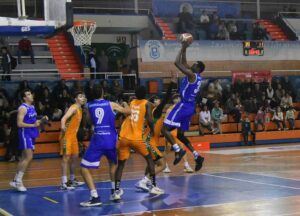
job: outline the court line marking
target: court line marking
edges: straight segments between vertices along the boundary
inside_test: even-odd
[[[1,208],[0,209],[0,214],[4,216],[14,216],[5,210]]]
[[[247,180],[243,179],[234,178],[230,177],[214,175],[212,174],[207,174],[206,173],[202,174],[202,175],[214,177],[219,178],[230,180],[236,181],[245,182],[256,184],[265,185],[276,187],[287,188],[289,189],[300,190],[300,188],[287,186],[285,185],[273,184],[260,182]]]
[[[44,196],[43,199],[47,200],[53,203],[58,204],[59,202],[52,199]]]
[[[244,172],[238,172],[241,173],[250,174],[259,176],[263,177],[265,177],[263,176],[276,178],[288,180],[299,181],[300,183],[300,179],[290,178],[283,177],[277,176],[266,174],[252,172],[248,173]]]

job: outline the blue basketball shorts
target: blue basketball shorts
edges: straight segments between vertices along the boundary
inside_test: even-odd
[[[26,132],[22,129],[18,131],[19,147],[20,150],[30,149],[34,150],[35,148],[35,138],[32,138],[31,135],[26,134]]]
[[[117,152],[116,148],[117,136],[115,135],[112,136],[108,135],[104,135],[94,134],[91,139],[90,143],[85,153],[80,165],[81,167],[90,168],[98,168],[100,165],[100,163],[102,156],[106,156],[106,158],[116,164],[117,162]]]
[[[179,102],[181,103],[177,103],[167,116],[164,121],[164,125],[165,125],[171,128],[179,128],[184,131],[187,131],[189,128],[190,123],[191,119],[195,112],[195,104],[193,103]]]

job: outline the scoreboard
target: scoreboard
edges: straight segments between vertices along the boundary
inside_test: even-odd
[[[243,41],[243,55],[246,56],[263,56],[264,54],[264,45],[263,41]]]

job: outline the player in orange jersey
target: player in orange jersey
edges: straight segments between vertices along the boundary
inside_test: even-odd
[[[119,144],[118,151],[118,165],[115,176],[115,192],[112,197],[113,200],[120,200],[121,198],[120,184],[124,166],[126,161],[129,157],[131,148],[144,157],[147,163],[150,175],[151,183],[149,193],[154,194],[162,194],[165,192],[156,186],[155,169],[154,162],[151,155],[148,150],[144,138],[144,129],[147,124],[150,128],[151,134],[152,137],[154,128],[151,111],[152,105],[145,99],[146,95],[146,90],[143,86],[137,88],[135,92],[136,98],[130,102],[131,115],[125,119],[121,127]]]
[[[72,105],[70,107],[61,120],[61,132],[60,136],[61,154],[63,156],[62,161],[62,182],[61,189],[66,190],[71,190],[78,186],[82,185],[83,183],[76,180],[75,175],[75,171],[76,161],[78,157],[79,151],[77,136],[77,134],[82,118],[82,107],[86,102],[86,98],[83,92],[75,92],[74,98],[76,102]],[[70,167],[70,181],[67,180],[68,164]],[[70,166],[69,164],[70,161]]]

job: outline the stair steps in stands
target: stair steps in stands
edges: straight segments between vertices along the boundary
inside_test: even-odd
[[[258,21],[266,30],[270,35],[272,39],[272,40],[279,41],[288,41],[288,37],[287,36],[283,31],[277,24],[270,20],[258,20]]]
[[[177,36],[176,35],[171,29],[167,23],[165,21],[158,17],[156,17],[155,20],[156,25],[160,28],[163,34],[163,35],[162,39],[165,40],[177,40]]]

